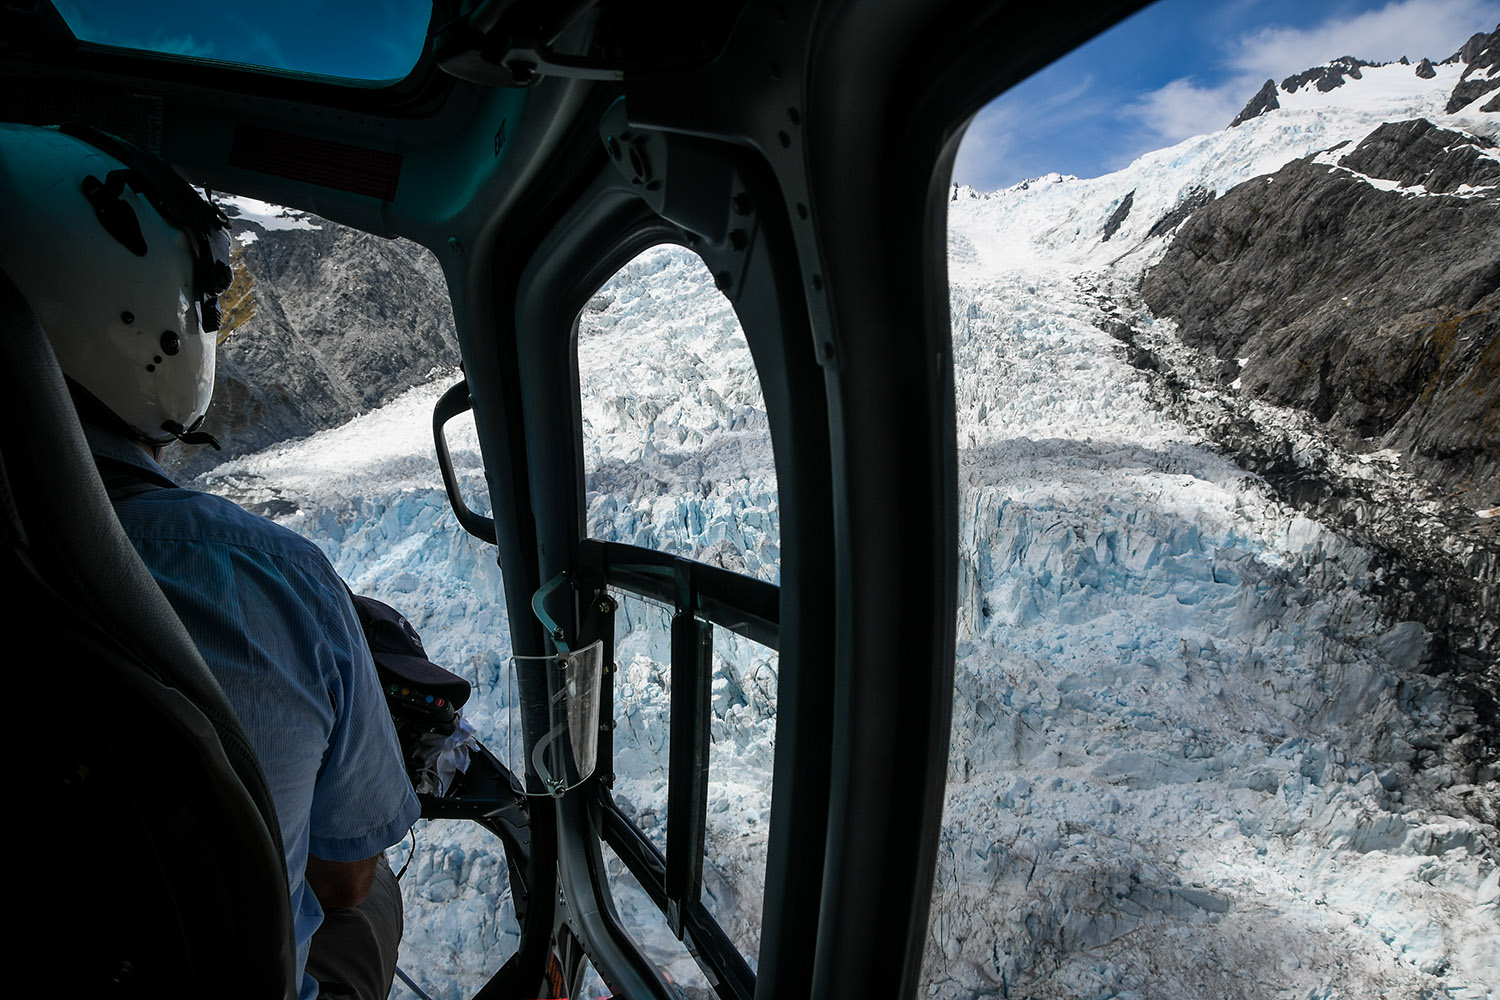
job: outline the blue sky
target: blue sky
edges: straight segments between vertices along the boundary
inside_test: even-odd
[[[1500,0],[1401,0],[1385,3],[1312,0],[1161,0],[1010,90],[979,113],[966,136],[955,165],[954,181],[989,191],[1053,171],[1091,178],[1121,168],[1142,154],[1198,134],[1224,128],[1267,79],[1280,79],[1345,54],[1372,61],[1449,57],[1472,33],[1493,31],[1500,20]]]

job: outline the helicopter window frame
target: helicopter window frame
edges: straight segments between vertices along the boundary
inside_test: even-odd
[[[603,586],[654,602],[671,613],[667,826],[664,852],[621,808],[614,798],[614,679],[617,675],[610,627],[608,680],[600,717],[607,707],[610,722],[601,729],[599,751],[602,840],[661,911],[671,932],[688,946],[723,1000],[749,1000],[755,993],[756,974],[703,900],[710,766],[713,631],[715,626],[780,652],[780,585],[667,551],[588,536],[580,391],[578,381],[579,309],[575,314],[570,342],[575,407],[575,466],[578,476],[579,533],[575,548],[578,570]],[[678,247],[706,265],[698,251],[685,240],[658,237],[604,259],[618,261],[589,293],[593,294],[640,253],[666,246]]]
[[[681,636],[668,669],[674,691],[673,706],[711,702],[711,648],[698,642],[716,624],[780,651],[780,585],[666,552],[588,537],[578,351],[580,318],[589,299],[636,256],[658,246],[675,246],[703,260],[693,235],[657,216],[617,174],[609,170],[577,199],[575,212],[557,221],[522,273],[515,296],[515,382],[526,447],[534,466],[529,470],[531,510],[541,560],[534,571],[543,579],[564,572],[572,577],[579,641],[604,640],[606,661],[597,767],[588,833],[561,839],[563,882],[599,895],[600,947],[612,952],[624,936],[639,956],[640,943],[620,925],[611,905],[599,851],[607,844],[660,909],[670,931],[687,944],[722,1000],[751,1000],[757,975],[701,899],[710,719],[697,713],[673,712],[667,799],[678,815],[663,853],[614,802],[614,601],[604,599],[610,587],[659,601],[673,608]],[[734,311],[755,362],[760,362],[753,335],[736,301]],[[594,956],[601,973],[605,964],[635,961],[622,954]],[[754,364],[764,389],[763,363]]]

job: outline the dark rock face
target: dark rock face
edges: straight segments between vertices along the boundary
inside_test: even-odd
[[[1326,65],[1314,67],[1284,79],[1281,84],[1281,89],[1293,94],[1304,85],[1313,84],[1318,91],[1326,93],[1342,86],[1347,78],[1362,79],[1361,67],[1371,67],[1379,64],[1358,59],[1352,56],[1344,56],[1333,60]]]
[[[1471,37],[1454,57],[1465,63],[1466,67],[1448,102],[1445,111],[1450,114],[1457,112],[1490,92],[1500,88],[1500,73],[1485,79],[1479,76],[1478,71],[1500,67],[1500,27],[1488,34],[1480,33]],[[1490,110],[1488,104],[1480,110]]]
[[[1429,59],[1424,57],[1419,64],[1415,72],[1418,77],[1424,79],[1432,79],[1437,75],[1435,68]]]
[[[1459,59],[1472,69],[1495,65],[1494,61],[1497,56],[1494,47],[1500,34],[1500,26],[1496,31],[1488,34],[1481,32],[1476,33],[1469,38],[1457,53]],[[1490,60],[1484,58],[1487,52]]]
[[[1424,671],[1451,676],[1487,720],[1477,730],[1483,753],[1493,760],[1500,743],[1500,519],[1475,515],[1500,503],[1500,238],[1500,196],[1411,195],[1377,189],[1361,176],[1308,158],[1237,186],[1195,212],[1142,283],[1142,296],[1155,315],[1175,318],[1182,339],[1203,352],[1193,377],[1220,386],[1222,412],[1205,432],[1243,467],[1262,476],[1290,504],[1360,540],[1379,555],[1371,589],[1393,620],[1421,620],[1432,635]],[[1341,165],[1360,163],[1375,175],[1426,176],[1455,149],[1475,147],[1421,121],[1381,129],[1343,158]],[[1333,456],[1385,450],[1396,452],[1401,480],[1353,474]],[[1195,407],[1207,394],[1166,374],[1164,406]],[[1296,408],[1309,416],[1305,433],[1293,418],[1249,406],[1251,398]]]
[[[1133,190],[1124,197],[1106,222],[1102,234],[1102,242],[1109,240],[1120,227],[1128,216],[1132,208],[1135,191]]]
[[[1377,189],[1359,177],[1305,159],[1239,186],[1195,213],[1143,284],[1143,296],[1155,313],[1177,319],[1183,339],[1222,360],[1248,358],[1241,375],[1242,392],[1309,411],[1357,452],[1391,447],[1403,455],[1403,467],[1428,479],[1446,493],[1482,509],[1500,499],[1500,239],[1500,199],[1490,197],[1413,196]],[[1405,123],[1394,138],[1383,128],[1346,157],[1380,175],[1430,176],[1432,148],[1446,158],[1455,146],[1426,123]],[[1483,177],[1444,176],[1447,184],[1483,182]]]
[[[1500,88],[1500,78],[1494,79],[1463,79],[1455,87],[1446,107],[1447,114],[1456,113],[1492,91]],[[1484,106],[1480,110],[1487,110]]]
[[[319,228],[263,231],[251,222],[235,222],[235,234],[254,232],[257,238],[237,251],[238,282],[226,298],[248,285],[249,299],[225,305],[232,322],[240,321],[219,348],[215,395],[203,427],[221,440],[225,448],[168,448],[165,464],[177,476],[188,479],[223,460],[336,425],[387,402],[439,369],[458,365],[459,356],[446,289],[437,261],[425,249],[408,242],[387,240],[309,217]]]
[[[1278,109],[1280,105],[1277,95],[1277,88],[1274,80],[1268,79],[1259,91],[1251,99],[1231,123],[1229,127],[1234,127],[1274,109]]]
[[[1340,165],[1372,177],[1397,181],[1405,188],[1421,184],[1428,192],[1443,193],[1454,191],[1465,183],[1476,186],[1500,184],[1500,161],[1481,152],[1495,145],[1488,139],[1437,127],[1425,119],[1411,121],[1388,123],[1380,127],[1340,160]]]
[[[1194,187],[1188,193],[1174,208],[1166,213],[1148,230],[1147,239],[1168,234],[1178,227],[1196,211],[1213,200],[1214,195],[1202,187]]]

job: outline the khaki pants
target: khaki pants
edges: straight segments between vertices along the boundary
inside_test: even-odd
[[[372,889],[364,901],[355,907],[328,910],[312,941],[305,971],[320,983],[320,1000],[386,1000],[391,990],[399,943],[403,930],[402,903],[398,881],[384,861],[378,864]]]

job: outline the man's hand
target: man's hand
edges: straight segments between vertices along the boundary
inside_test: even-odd
[[[359,905],[368,895],[373,884],[377,864],[383,863],[383,854],[356,862],[339,862],[324,860],[309,854],[306,867],[306,879],[324,909],[350,908]]]

